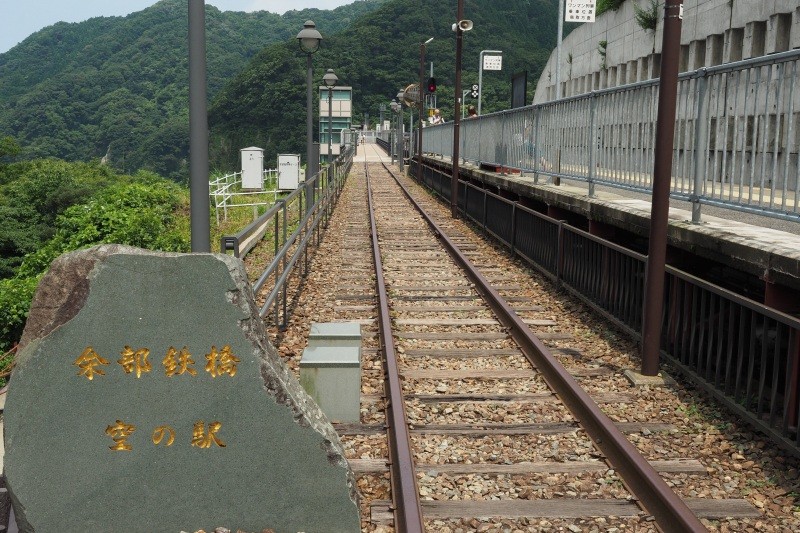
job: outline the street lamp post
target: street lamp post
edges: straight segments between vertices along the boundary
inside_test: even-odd
[[[417,136],[417,149],[418,165],[417,169],[418,179],[422,180],[422,144],[424,104],[424,91],[425,57],[426,45],[430,43],[434,38],[432,37],[420,44],[419,86],[418,98],[419,112],[419,120]]]
[[[556,66],[555,80],[556,84],[555,97],[556,101],[561,98],[561,57],[563,33],[564,9],[564,0],[559,0],[557,28]]]
[[[306,193],[307,211],[310,212],[313,205],[313,188],[311,185],[311,178],[316,174],[315,170],[318,165],[313,163],[313,122],[312,99],[312,88],[313,78],[312,55],[318,51],[322,38],[313,21],[309,20],[304,23],[304,28],[298,33],[297,37],[300,47],[307,55],[307,143],[306,158],[307,162],[306,179]]]
[[[397,142],[396,135],[397,129],[396,122],[398,119],[397,115],[400,105],[396,99],[393,99],[390,104],[390,108],[394,115],[392,118],[392,125],[394,125],[394,130],[393,135],[390,133],[390,152],[392,157],[392,164],[395,160],[395,155],[400,153],[397,150],[398,143]],[[394,142],[395,143],[391,143],[392,136],[395,135]]]
[[[327,162],[330,167],[332,159],[332,150],[331,146],[332,144],[332,89],[337,85],[338,79],[333,69],[327,69],[326,73],[323,77],[323,84],[328,90],[328,143]]]
[[[400,171],[404,172],[404,153],[403,116],[402,91],[397,94],[397,104],[396,108],[397,116],[396,150],[398,155],[398,160]]]

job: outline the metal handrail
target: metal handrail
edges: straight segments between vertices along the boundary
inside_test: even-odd
[[[274,306],[277,326],[282,327],[288,322],[287,289],[290,278],[295,272],[301,257],[305,255],[305,273],[307,269],[308,254],[313,238],[327,222],[343,187],[344,181],[352,165],[355,147],[350,146],[331,164],[324,167],[306,183],[278,202],[259,218],[235,235],[223,236],[220,241],[223,254],[232,250],[237,257],[244,257],[261,242],[269,229],[274,226],[274,254],[270,262],[253,285],[254,293],[262,292],[270,279],[274,280],[259,313],[264,318]],[[313,204],[303,209],[304,202],[308,203],[308,194],[312,195]],[[281,321],[279,304],[282,298],[283,319]],[[289,212],[297,213],[297,220],[290,219]],[[288,231],[289,227],[293,228],[292,233]]]
[[[681,73],[678,79],[678,102],[670,198],[690,203],[694,222],[700,222],[702,204],[800,222],[800,132],[794,117],[800,109],[800,89],[794,89],[800,74],[800,49]],[[653,79],[577,95],[550,102],[488,114],[461,122],[459,154],[465,161],[533,175],[534,181],[548,180],[557,185],[562,180],[587,183],[589,195],[593,196],[597,185],[650,194],[651,190],[659,80]],[[453,159],[453,122],[426,128],[423,151]]]

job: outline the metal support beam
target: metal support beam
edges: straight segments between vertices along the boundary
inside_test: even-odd
[[[675,123],[682,14],[682,0],[666,0],[662,50],[654,161],[653,188],[647,265],[642,336],[642,375],[655,376],[659,371],[661,326],[664,297],[665,271],[669,207]]]
[[[190,121],[190,213],[191,251],[195,253],[210,253],[210,227],[209,212],[210,208],[209,191],[209,164],[206,71],[205,12],[205,0],[189,0],[189,81]]]

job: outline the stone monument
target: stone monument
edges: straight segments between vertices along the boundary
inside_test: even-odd
[[[20,531],[174,532],[225,527],[232,530],[294,532],[358,532],[360,525],[354,479],[334,429],[282,362],[266,336],[242,262],[226,255],[157,253],[116,245],[106,245],[65,255],[56,260],[36,292],[10,384],[5,412],[5,474]]]

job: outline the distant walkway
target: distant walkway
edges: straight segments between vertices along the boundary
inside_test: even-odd
[[[380,162],[384,161],[388,163],[391,161],[391,157],[385,153],[377,144],[371,143],[357,145],[356,154],[353,161],[364,162]]]

